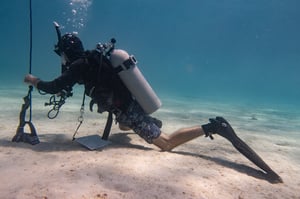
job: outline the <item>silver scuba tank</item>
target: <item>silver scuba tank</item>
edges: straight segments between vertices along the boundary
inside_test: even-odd
[[[134,57],[129,55],[126,51],[119,49],[113,49],[110,55],[110,60],[113,67],[114,67],[121,79],[134,97],[135,97],[137,101],[147,114],[151,114],[160,108],[162,104],[160,100],[141,72],[137,66],[137,62]]]

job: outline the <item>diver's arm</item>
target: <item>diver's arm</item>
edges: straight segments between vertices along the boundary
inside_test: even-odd
[[[60,79],[60,77],[52,81],[41,81],[43,80],[38,81],[36,88],[44,92],[52,94],[56,94],[63,90],[66,86],[64,84]],[[71,86],[73,86],[72,84]]]
[[[24,81],[25,83],[29,84],[42,91],[50,94],[54,94],[58,93],[68,86],[72,86],[71,87],[77,82],[72,78],[67,77],[70,76],[65,74],[64,74],[57,78],[51,81],[44,81],[30,74],[29,74],[25,76]]]
[[[62,75],[51,81],[44,81],[30,74],[26,75],[24,81],[24,82],[29,84],[44,92],[52,94],[54,94],[58,93],[67,87],[72,87],[80,78],[82,72],[81,67],[83,63],[82,61],[78,61],[71,65],[70,69],[61,74]]]

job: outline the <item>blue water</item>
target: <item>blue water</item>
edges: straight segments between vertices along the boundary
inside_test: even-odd
[[[125,49],[137,58],[139,67],[162,101],[163,105],[153,116],[163,120],[162,132],[171,133],[180,128],[207,123],[209,118],[221,115],[228,120],[238,135],[265,160],[284,180],[285,184],[264,189],[265,185],[258,184],[258,179],[252,182],[247,180],[250,188],[254,186],[256,193],[263,189],[263,196],[270,197],[275,196],[268,194],[271,190],[284,198],[297,197],[299,183],[300,145],[300,77],[300,21],[300,0],[253,0],[249,1],[235,0],[187,0],[183,1],[173,0],[50,0],[32,0],[33,37],[32,66],[32,73],[45,80],[51,80],[60,74],[60,58],[52,51],[57,39],[53,21],[57,21],[62,26],[62,32],[77,32],[84,43],[85,49],[93,49],[98,42],[108,42],[113,36],[117,41],[117,48]],[[27,94],[28,86],[23,83],[24,75],[29,72],[29,0],[11,0],[0,2],[1,40],[0,50],[2,61],[0,72],[1,83],[0,88],[0,147],[7,157],[18,158],[13,151],[16,146],[11,140],[15,134],[19,121],[19,113],[23,102],[22,98]],[[43,144],[47,144],[45,152],[50,152],[47,142],[57,149],[57,143],[47,140],[47,135],[54,135],[55,140],[69,139],[65,142],[71,144],[72,136],[77,126],[83,91],[82,86],[76,85],[74,89],[74,96],[64,104],[57,118],[51,120],[46,117],[51,107],[45,107],[43,103],[48,102],[50,95],[40,95],[35,88],[32,94],[32,121]],[[212,160],[223,168],[243,161],[242,156],[235,156],[229,143],[219,136],[215,135],[214,141],[201,137],[174,150],[195,153],[201,149],[200,159]],[[78,137],[102,132],[106,121],[106,115],[88,112],[88,99],[85,103],[84,121],[79,130]],[[237,190],[216,182],[204,176],[200,178],[212,182],[205,187],[222,187],[222,191],[227,189],[243,193],[247,191],[242,184]],[[112,125],[112,136],[121,133],[117,125]],[[16,194],[4,185],[3,190]],[[28,149],[20,143],[20,148]],[[203,163],[210,167],[211,163]],[[34,166],[40,166],[35,161]],[[185,185],[190,187],[190,182]]]
[[[242,115],[246,118],[267,113],[264,117],[269,116],[283,118],[280,128],[292,129],[297,132],[300,110],[300,36],[300,14],[298,10],[300,6],[300,0],[271,0],[254,0],[250,1],[234,0],[223,1],[215,0],[189,0],[185,1],[169,0],[133,0],[129,1],[117,0],[104,1],[98,0],[60,0],[44,1],[32,0],[33,33],[33,50],[32,73],[45,80],[50,80],[60,74],[60,59],[53,51],[53,47],[57,40],[55,30],[52,22],[56,21],[63,27],[62,32],[77,32],[83,41],[86,49],[91,49],[95,47],[96,43],[109,41],[113,36],[117,41],[117,47],[126,50],[137,58],[140,68],[154,89],[161,98],[166,109],[171,107],[173,113],[177,111],[178,106],[173,106],[172,102],[177,101],[184,104],[185,110],[190,113],[187,117],[189,121],[195,121],[200,118],[191,119],[193,106],[197,104],[203,108],[207,105],[211,109],[218,109],[216,114],[222,114],[222,105],[229,107],[236,107],[240,111],[226,112],[229,108],[224,110],[223,115],[231,115],[232,120]],[[22,83],[23,76],[29,71],[29,1],[12,0],[0,2],[1,42],[0,46],[2,62],[0,70],[1,88],[12,90],[16,87],[24,87],[24,95],[27,91],[27,87]],[[278,129],[276,125],[271,122],[264,125],[274,129]],[[201,119],[215,115],[203,114]],[[289,120],[293,121],[292,125],[287,124]]]

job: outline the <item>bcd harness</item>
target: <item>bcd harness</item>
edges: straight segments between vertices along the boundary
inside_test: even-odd
[[[100,112],[99,109],[98,99],[93,97],[94,93],[99,90],[101,90],[100,76],[103,69],[103,63],[110,64],[107,58],[114,47],[116,40],[112,38],[109,43],[103,44],[97,44],[96,50],[94,50],[85,57],[85,62],[89,63],[88,58],[92,57],[97,63],[96,70],[96,79],[92,81],[93,86],[89,89],[85,88],[82,100],[82,104],[80,110],[80,114],[78,118],[79,123],[73,135],[72,140],[75,140],[75,135],[77,134],[80,127],[84,120],[84,118],[85,96],[86,94],[92,98],[89,104],[90,111],[93,111],[93,105],[97,103],[98,107],[98,112],[101,113],[105,111],[108,112],[108,115],[105,127],[102,135],[102,139],[107,140],[110,132],[113,120],[113,109],[106,108]],[[52,106],[52,109],[48,113],[48,119],[52,119],[56,118],[62,106],[67,98],[72,96],[72,87],[66,87],[69,88],[62,91],[59,96],[53,95],[50,98],[48,103],[45,103],[45,106]],[[67,69],[64,67],[66,69],[62,69],[62,72]],[[114,68],[109,65],[112,69]]]
[[[110,45],[104,45],[98,44],[97,46],[97,50],[93,57],[94,59],[98,61],[97,65],[96,80],[97,81],[93,82],[93,87],[88,91],[85,89],[83,96],[82,104],[81,107],[80,111],[80,115],[78,119],[79,123],[73,135],[73,140],[75,139],[75,135],[76,135],[83,121],[83,117],[85,100],[85,96],[86,94],[91,97],[93,97],[93,93],[96,92],[101,85],[100,80],[100,75],[102,71],[103,63],[103,59],[110,55],[109,54],[114,47],[115,39],[112,39]],[[107,140],[110,132],[113,120],[113,110],[109,109],[106,109],[102,111],[107,111],[108,115],[105,127],[102,135],[102,139]],[[89,104],[89,107],[90,111],[93,111],[93,105],[97,103],[98,106],[97,99],[93,98],[92,98]],[[98,111],[100,113],[99,109],[101,107],[98,107]],[[106,49],[109,48],[109,50]]]

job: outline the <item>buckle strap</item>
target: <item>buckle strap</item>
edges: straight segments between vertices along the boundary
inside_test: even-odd
[[[131,56],[121,64],[114,69],[116,73],[118,73],[125,70],[129,70],[130,68],[135,66],[137,64],[137,60],[135,59],[133,55],[131,55]]]

